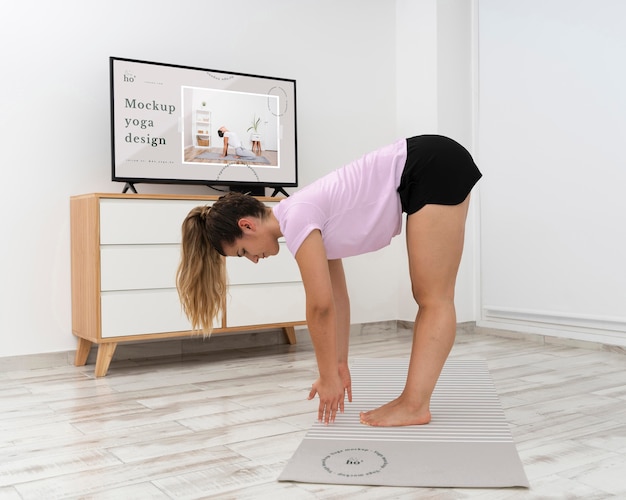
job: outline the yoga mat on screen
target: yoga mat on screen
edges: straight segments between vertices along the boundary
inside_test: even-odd
[[[220,153],[210,152],[206,152],[199,154],[196,158],[213,160],[230,161],[240,161],[248,163],[263,164],[270,164],[270,161],[266,157],[262,156],[258,156],[253,159],[244,159],[238,158],[234,155],[230,154],[224,157]]]
[[[315,422],[277,480],[314,483],[431,487],[529,487],[526,476],[485,361],[479,360],[447,360],[432,397],[431,404],[432,421],[429,425],[387,428],[369,427],[359,423],[359,412],[375,408],[397,397],[403,389],[408,368],[408,360],[390,359],[356,359],[351,366],[353,393],[353,403],[346,403],[345,413],[338,415],[334,424],[327,425]]]

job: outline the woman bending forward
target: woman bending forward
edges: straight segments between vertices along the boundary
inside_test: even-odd
[[[306,295],[306,318],[316,356],[320,377],[313,383],[309,398],[319,395],[318,419],[326,423],[333,422],[338,411],[343,412],[345,397],[352,400],[348,355],[350,312],[342,258],[372,252],[388,245],[393,237],[401,232],[402,212],[407,212],[406,239],[413,296],[419,307],[414,325],[412,349],[405,388],[398,398],[376,409],[361,413],[360,422],[374,426],[401,426],[427,423],[431,420],[430,399],[443,366],[454,343],[456,328],[454,289],[463,247],[470,192],[481,175],[470,154],[458,143],[444,136],[425,135],[401,140],[373,152],[321,178],[270,208],[251,196],[230,192],[210,206],[197,207],[189,213],[182,226],[182,258],[177,274],[177,285],[183,307],[193,326],[209,334],[213,320],[220,312],[226,285],[224,257],[245,257],[256,263],[279,252],[278,238],[284,237],[289,251],[294,255],[300,270]]]

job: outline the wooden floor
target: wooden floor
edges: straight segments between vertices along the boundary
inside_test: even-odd
[[[486,359],[531,484],[531,489],[428,489],[279,483],[275,480],[315,419],[316,403],[305,400],[316,373],[314,356],[305,331],[299,333],[298,346],[276,345],[157,359],[124,361],[114,360],[106,378],[94,379],[92,364],[85,367],[62,366],[21,370],[14,367],[0,373],[0,499],[243,499],[465,499],[545,499],[578,498],[585,499],[626,498],[626,357],[624,353],[501,337],[469,329],[460,332],[451,356],[456,359]],[[362,358],[408,357],[411,331],[384,324],[363,326],[353,333],[351,356]]]

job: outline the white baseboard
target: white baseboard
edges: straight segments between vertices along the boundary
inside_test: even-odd
[[[489,328],[494,328],[578,340],[625,347],[626,343],[626,318],[604,317],[594,317],[590,316],[526,310],[518,310],[487,306],[482,309],[482,318],[476,322],[477,326]]]

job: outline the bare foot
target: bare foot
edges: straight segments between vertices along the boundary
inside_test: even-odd
[[[408,402],[401,396],[396,399],[374,410],[360,413],[360,422],[365,425],[386,427],[428,424],[431,419],[431,414],[428,408],[422,409],[413,405]]]

